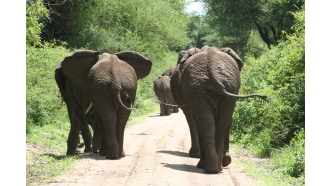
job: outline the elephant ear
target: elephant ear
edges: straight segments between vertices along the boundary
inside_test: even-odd
[[[191,48],[185,51],[180,51],[179,54],[178,60],[177,64],[184,64],[187,59],[197,53],[201,51],[199,50],[201,49],[194,47],[192,48]]]
[[[64,58],[65,59],[61,62],[61,66],[64,76],[68,79],[82,88],[87,86],[88,80],[88,74],[91,67],[98,61],[99,57],[99,53],[98,51],[86,50],[82,50],[76,52],[71,55]]]
[[[243,62],[240,58],[235,51],[228,47],[224,48],[221,48],[220,51],[224,52],[230,55],[230,56],[237,62],[240,72],[243,66]]]
[[[135,71],[138,79],[141,79],[147,76],[150,72],[152,64],[151,60],[140,54],[136,52],[132,51],[122,51],[124,52],[120,52],[113,54],[116,55],[120,60],[124,61],[134,68]]]

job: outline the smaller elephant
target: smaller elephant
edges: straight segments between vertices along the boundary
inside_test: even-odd
[[[171,80],[169,76],[165,75],[163,75],[154,80],[154,91],[156,95],[160,102],[160,114],[161,116],[165,116],[169,115],[173,113],[178,113],[179,111],[179,109],[175,102],[171,91],[170,82]]]
[[[83,50],[72,53],[74,54],[66,57],[60,62],[55,70],[55,79],[63,99],[66,103],[71,126],[67,142],[67,151],[66,155],[74,155],[77,145],[80,131],[85,145],[85,152],[96,151],[107,159],[119,159],[125,156],[123,147],[124,137],[124,130],[135,101],[137,85],[137,80],[141,79],[147,76],[150,72],[152,64],[151,60],[136,52],[132,51],[123,51],[112,54],[89,50]],[[92,126],[94,134],[92,139],[89,129],[88,124]]]

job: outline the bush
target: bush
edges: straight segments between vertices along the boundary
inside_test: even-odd
[[[288,145],[305,126],[305,111],[305,89],[304,80],[305,76],[304,71],[305,56],[304,29],[304,11],[295,13],[296,23],[293,28],[296,32],[291,35],[287,35],[286,40],[281,42],[278,46],[267,52],[257,59],[250,57],[246,60],[246,63],[242,71],[242,79],[241,94],[254,93],[267,94],[273,102],[270,105],[258,100],[251,99],[238,102],[234,115],[234,120],[232,130],[235,140],[244,144],[255,150],[255,153],[261,156],[269,156],[274,148],[280,148]]]
[[[57,117],[62,117],[67,115],[64,110],[59,110],[58,108],[60,101],[60,94],[56,83],[54,77],[54,71],[57,65],[65,56],[69,54],[68,50],[62,47],[58,47],[54,48],[50,46],[45,46],[42,48],[27,47],[27,52],[26,61],[27,65],[26,86],[26,118],[27,132],[32,125],[38,125],[40,126],[53,123],[57,120]]]
[[[276,169],[281,169],[285,175],[286,174],[287,174],[293,177],[297,178],[303,175],[305,170],[305,137],[304,130],[302,130],[292,139],[290,144],[284,148],[280,150],[274,151],[272,154],[272,160],[274,163]]]

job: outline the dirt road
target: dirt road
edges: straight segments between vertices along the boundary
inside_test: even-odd
[[[241,169],[235,162],[236,154],[232,151],[232,162],[228,168],[224,168],[223,172],[218,174],[205,174],[203,170],[196,167],[198,159],[188,157],[188,151],[190,147],[190,136],[188,126],[181,110],[180,112],[167,116],[159,116],[159,113],[148,117],[144,122],[137,124],[126,129],[125,134],[124,149],[127,156],[119,160],[107,160],[103,157],[92,155],[86,155],[86,159],[78,162],[72,169],[60,176],[48,182],[40,185],[101,185],[110,186],[114,185],[133,186],[160,186],[175,186],[196,185],[201,186],[205,185],[238,186],[256,186],[256,182],[244,174]]]

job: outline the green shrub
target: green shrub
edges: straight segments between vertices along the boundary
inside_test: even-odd
[[[53,48],[49,46],[45,46],[42,48],[27,47],[26,64],[27,62],[26,85],[26,118],[27,132],[31,125],[40,125],[40,126],[53,123],[59,118],[56,117],[62,117],[66,114],[64,110],[59,110],[60,96],[57,85],[54,78],[54,71],[57,65],[65,56],[69,54],[68,50],[62,47]]]
[[[256,99],[243,100],[238,102],[234,115],[234,120],[232,130],[235,140],[249,146],[257,151],[255,153],[261,156],[269,156],[273,149],[282,147],[290,143],[300,130],[304,129],[305,125],[304,116],[305,104],[304,65],[305,61],[304,24],[304,19],[303,15],[304,11],[295,14],[296,19],[296,24],[293,28],[296,30],[296,34],[288,35],[286,40],[281,42],[278,46],[267,52],[257,59],[250,57],[247,59],[245,65],[242,70],[242,84],[240,94],[254,93],[267,94],[273,102],[268,104]]]
[[[291,141],[291,143],[287,146],[286,147],[279,150],[273,151],[272,156],[272,160],[276,169],[278,169],[282,170],[284,174],[287,174],[291,176],[296,178],[301,176],[304,174],[305,168],[305,139],[304,130],[301,130]]]

